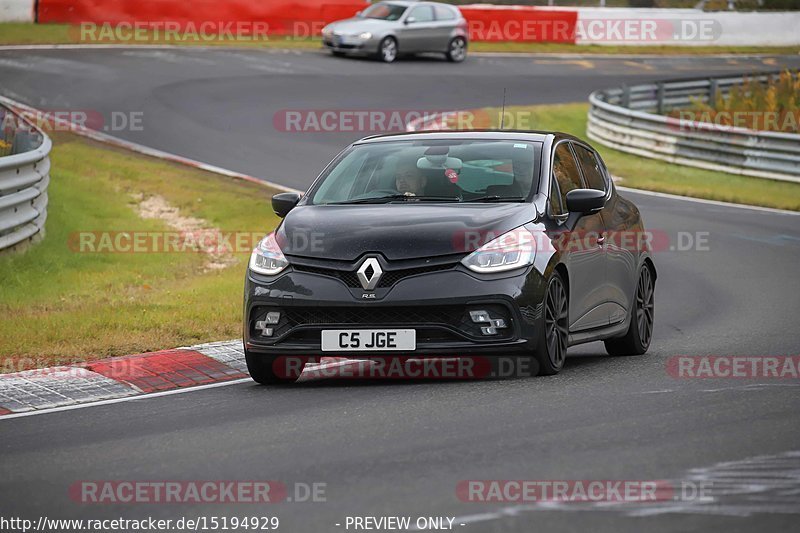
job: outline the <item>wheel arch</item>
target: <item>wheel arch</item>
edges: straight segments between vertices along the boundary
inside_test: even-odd
[[[566,290],[568,301],[570,296],[570,290],[569,275],[567,267],[564,263],[557,263],[554,268],[554,272],[558,272],[560,274],[565,287],[565,292]]]
[[[642,264],[647,267],[650,271],[653,277],[653,281],[655,282],[656,281],[658,276],[657,271],[655,267],[655,265],[651,257],[650,256],[646,256]]]

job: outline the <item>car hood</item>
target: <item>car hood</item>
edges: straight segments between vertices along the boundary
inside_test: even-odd
[[[343,261],[354,261],[367,252],[381,253],[388,260],[425,258],[471,252],[493,238],[535,219],[536,208],[530,203],[496,204],[394,204],[388,205],[301,205],[291,210],[277,231],[276,237],[284,253],[288,255]]]
[[[368,31],[377,31],[385,28],[394,22],[390,21],[355,17],[334,22],[327,27],[335,32],[348,35],[353,35]]]

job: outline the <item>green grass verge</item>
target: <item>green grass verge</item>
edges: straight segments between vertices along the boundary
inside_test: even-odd
[[[158,231],[170,229],[160,220],[144,220],[137,215],[131,193],[160,194],[184,214],[202,218],[224,231],[270,232],[279,222],[269,207],[270,189],[93,143],[70,135],[57,135],[54,140],[46,238],[23,253],[0,254],[0,316],[0,356],[7,371],[21,358],[33,358],[36,366],[162,349],[201,342],[232,338],[240,335],[243,280],[248,252],[236,254],[236,264],[220,271],[205,272],[203,253],[77,253],[67,243],[79,231]]]
[[[800,210],[800,184],[766,179],[747,177],[678,165],[653,159],[644,158],[622,152],[594,143],[613,175],[624,178],[620,184],[629,187],[715,200],[793,210]],[[588,104],[552,105],[507,107],[508,117],[514,117],[524,129],[555,130],[586,138],[586,128]],[[499,108],[488,108],[481,111],[490,122],[492,127],[499,127]]]
[[[730,46],[622,46],[579,45],[560,43],[485,42],[470,42],[470,49],[475,52],[502,52],[572,54],[631,54],[664,55],[672,54],[687,55],[731,54],[800,54],[800,47]],[[61,24],[0,23],[0,45],[45,44],[76,44],[81,43],[79,27]],[[322,46],[319,38],[289,38],[276,36],[266,40],[253,41],[229,39],[207,41],[189,39],[182,41],[148,40],[144,42],[120,41],[116,44],[170,44],[192,46],[226,46],[268,48],[318,49]],[[114,44],[116,41],[103,41],[107,44]]]

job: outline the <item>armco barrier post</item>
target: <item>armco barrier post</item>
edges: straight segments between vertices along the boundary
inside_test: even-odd
[[[663,81],[657,84],[657,114],[664,114],[664,107],[665,89]]]

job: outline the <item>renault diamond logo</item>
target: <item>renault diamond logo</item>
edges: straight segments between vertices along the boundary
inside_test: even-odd
[[[357,271],[357,276],[364,290],[374,290],[378,283],[383,273],[383,271],[378,260],[374,257],[370,257],[365,260]]]

